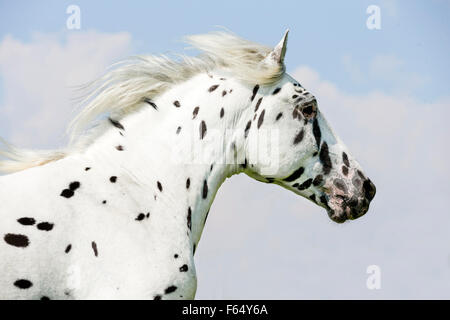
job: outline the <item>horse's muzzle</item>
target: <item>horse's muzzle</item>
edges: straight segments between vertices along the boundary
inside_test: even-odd
[[[345,222],[347,220],[354,220],[364,215],[369,210],[369,205],[376,193],[376,186],[368,179],[366,179],[363,184],[360,191],[352,195],[346,195],[336,194],[326,198],[326,204],[328,215],[334,222],[341,223]]]

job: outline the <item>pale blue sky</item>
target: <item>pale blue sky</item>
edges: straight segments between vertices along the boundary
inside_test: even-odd
[[[316,95],[322,112],[377,186],[377,193],[368,215],[344,225],[333,224],[321,208],[278,187],[258,183],[245,176],[232,177],[219,191],[197,252],[198,298],[285,298],[289,299],[318,298],[450,298],[450,214],[448,207],[449,184],[448,149],[450,106],[450,61],[450,1],[214,1],[0,1],[0,135],[15,143],[32,147],[53,147],[61,143],[60,136],[68,120],[71,95],[66,87],[79,79],[89,80],[111,62],[130,54],[180,52],[186,46],[179,41],[186,34],[209,32],[220,25],[248,39],[270,45],[276,44],[287,27],[291,30],[286,58],[287,70]],[[366,286],[366,267],[372,264],[379,265],[382,271],[382,290],[368,290]],[[81,7],[81,31],[66,30],[66,8],[70,3]],[[381,7],[381,30],[368,30],[366,8],[373,3]]]
[[[127,31],[133,35],[134,53],[159,53],[167,51],[180,51],[184,46],[178,41],[184,34],[201,33],[211,30],[216,26],[223,26],[249,39],[269,44],[277,40],[286,28],[292,29],[287,68],[296,67],[298,63],[306,63],[344,89],[354,92],[364,92],[375,87],[384,90],[390,89],[390,82],[384,81],[355,83],[350,78],[343,62],[344,56],[350,56],[363,72],[367,70],[367,60],[378,55],[394,55],[403,61],[402,70],[414,72],[424,77],[431,77],[433,81],[410,93],[426,99],[448,92],[450,62],[448,58],[450,31],[449,23],[450,1],[418,1],[282,1],[276,2],[264,0],[260,1],[131,1],[125,4],[121,1],[4,1],[0,2],[2,16],[0,23],[0,38],[9,33],[22,40],[29,40],[34,32],[52,33],[65,31],[65,10],[69,4],[78,4],[82,11],[82,30],[91,29],[109,33]],[[365,11],[369,4],[379,5],[382,11],[382,30],[372,32],[366,28],[365,22],[367,18]]]

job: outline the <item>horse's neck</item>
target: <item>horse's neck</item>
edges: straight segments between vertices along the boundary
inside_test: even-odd
[[[87,153],[116,176],[123,176],[122,180],[139,187],[134,194],[128,195],[141,202],[144,197],[150,203],[159,202],[158,208],[168,211],[160,214],[174,214],[186,217],[186,224],[190,211],[192,230],[190,237],[193,244],[198,243],[211,204],[218,189],[226,178],[241,171],[240,163],[232,163],[237,158],[242,158],[244,147],[243,131],[236,128],[243,129],[251,93],[249,89],[235,81],[215,75],[211,78],[208,74],[202,74],[167,91],[152,102],[156,105],[157,110],[150,104],[138,112],[127,117],[120,122],[125,130],[113,126],[88,149]]]

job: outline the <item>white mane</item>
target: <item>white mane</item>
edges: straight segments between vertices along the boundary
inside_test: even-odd
[[[113,65],[111,70],[98,79],[82,87],[86,93],[80,104],[82,110],[71,122],[67,131],[69,135],[69,145],[65,150],[53,151],[19,149],[10,145],[1,139],[0,155],[7,160],[0,160],[0,172],[15,172],[64,158],[72,150],[71,146],[75,145],[79,148],[86,145],[80,142],[80,137],[99,117],[107,115],[119,119],[137,110],[142,104],[143,98],[152,99],[174,85],[187,80],[198,73],[206,72],[219,68],[227,69],[242,81],[251,83],[268,84],[275,82],[284,74],[284,66],[269,66],[261,62],[273,49],[238,37],[228,32],[214,32],[208,34],[187,36],[185,41],[203,53],[196,57],[179,56],[178,60],[171,59],[166,56],[135,56]]]

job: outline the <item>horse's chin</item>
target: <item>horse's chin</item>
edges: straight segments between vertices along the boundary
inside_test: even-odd
[[[342,197],[332,197],[328,199],[327,207],[327,211],[329,218],[333,221],[337,223],[342,223],[350,219],[352,219],[351,210],[345,203],[345,202]]]
[[[337,223],[343,223],[349,219],[350,219],[344,211],[345,210],[339,210],[327,209],[327,211],[329,218],[333,221]]]
[[[342,223],[348,220],[353,220],[357,219],[365,214],[368,210],[369,206],[367,201],[361,201],[356,203],[363,203],[357,208],[352,208],[344,203],[340,202],[332,202],[328,204],[327,211],[329,218],[333,221],[337,223]]]

